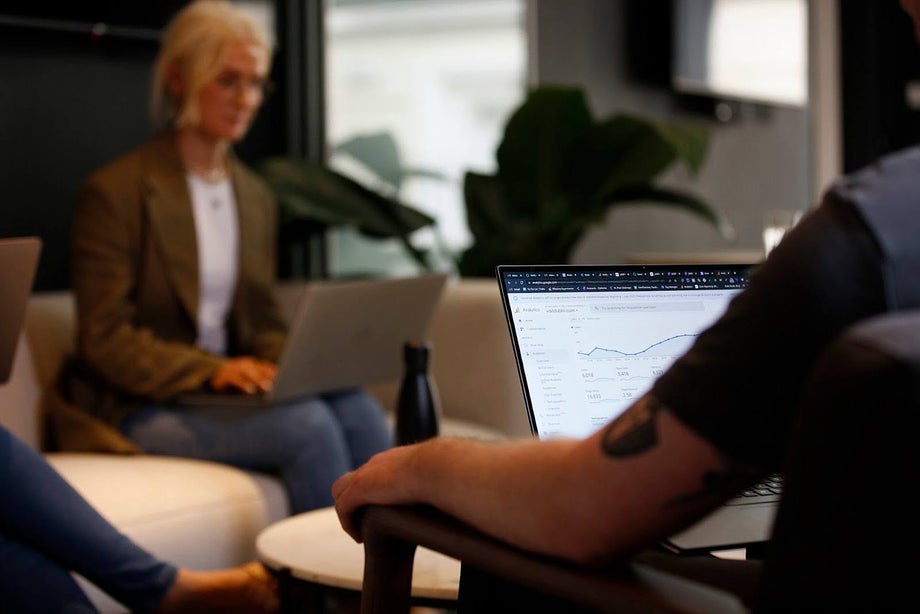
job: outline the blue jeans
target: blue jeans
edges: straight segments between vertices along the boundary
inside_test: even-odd
[[[176,568],[155,558],[113,527],[54,470],[39,453],[0,427],[0,559],[0,610],[12,612],[95,612],[94,608],[70,575],[70,571],[78,572],[134,612],[152,611],[173,583],[177,572]]]
[[[288,491],[293,514],[332,505],[331,486],[338,477],[364,463],[374,454],[392,446],[393,438],[383,410],[372,396],[360,390],[349,390],[341,392],[308,397],[264,408],[197,408],[169,405],[148,405],[132,413],[122,421],[119,430],[148,453],[186,457],[215,461],[279,476]]]

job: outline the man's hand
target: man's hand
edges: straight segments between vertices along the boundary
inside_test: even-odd
[[[254,394],[258,392],[265,392],[271,389],[276,375],[276,366],[269,362],[248,356],[229,359],[223,362],[211,377],[209,382],[212,389],[219,391],[238,390],[248,394]]]
[[[401,446],[376,454],[367,463],[355,470],[341,476],[332,486],[336,510],[343,528],[353,539],[360,543],[362,538],[354,517],[357,510],[366,504],[402,504],[419,502],[417,467],[419,454],[437,443],[436,439],[413,445]]]

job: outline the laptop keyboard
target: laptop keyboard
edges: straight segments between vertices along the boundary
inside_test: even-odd
[[[782,493],[783,477],[779,474],[771,474],[770,476],[726,502],[727,505],[737,505],[756,504],[778,502]]]

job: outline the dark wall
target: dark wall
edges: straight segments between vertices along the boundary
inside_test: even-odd
[[[4,6],[0,8],[0,188],[4,203],[0,223],[0,237],[38,235],[45,241],[35,285],[38,290],[69,288],[68,259],[69,228],[75,192],[80,182],[95,169],[145,140],[154,131],[149,116],[149,75],[156,52],[158,31],[172,13],[163,9],[184,4],[176,1],[148,3],[88,3],[88,8],[120,4],[117,19],[142,27],[137,36],[92,36],[83,21],[61,22],[49,29],[16,23]],[[237,148],[240,157],[249,162],[284,150],[281,102],[272,99],[265,105],[248,138]]]
[[[43,238],[44,246],[36,281],[37,289],[53,289],[67,287],[67,243],[73,197],[78,183],[95,168],[150,135],[150,123],[146,116],[147,75],[154,51],[152,44],[128,50],[108,50],[87,44],[65,43],[50,38],[27,45],[5,44],[0,54],[0,70],[4,87],[0,95],[0,184],[5,202],[0,222],[0,236],[37,235]]]
[[[841,25],[843,139],[844,143],[844,170],[849,172],[861,167],[879,156],[920,142],[920,113],[905,100],[905,89],[909,83],[920,81],[920,53],[909,18],[897,2],[870,0],[841,0],[839,4]]]

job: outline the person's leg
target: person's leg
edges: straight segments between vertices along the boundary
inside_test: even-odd
[[[83,593],[69,578],[68,569],[80,573],[113,597],[134,610],[151,610],[174,583],[176,568],[155,558],[113,527],[45,461],[39,453],[0,427],[0,488],[5,502],[0,507],[0,585],[6,603],[6,593],[23,595],[25,585],[43,586],[38,597],[46,600],[51,611],[51,603],[58,603],[60,611],[67,604],[74,604],[76,611],[89,604],[85,597],[81,601],[74,595]],[[16,581],[17,574],[25,574],[31,579],[23,584]],[[48,582],[35,581],[36,574]]]
[[[91,613],[96,611],[68,571],[42,554],[0,533],[0,605],[0,610],[19,613],[36,612],[54,612]]]
[[[316,397],[307,397],[296,401],[262,409],[214,408],[196,411],[165,406],[148,406],[137,411],[125,419],[120,426],[122,432],[148,453],[205,459],[278,475],[284,483],[290,496],[292,512],[297,513],[332,505],[331,484],[351,467],[347,444],[340,425],[325,402]]]
[[[329,405],[342,427],[350,454],[352,470],[363,464],[373,455],[393,446],[394,442],[393,434],[386,419],[385,411],[373,396],[361,390],[355,389],[322,396]]]

